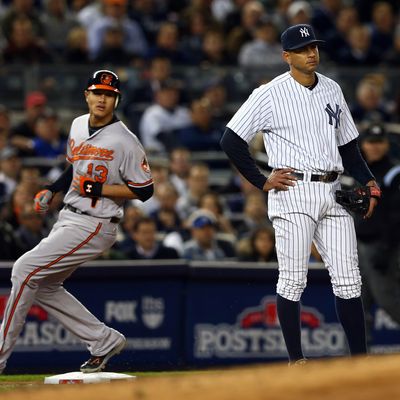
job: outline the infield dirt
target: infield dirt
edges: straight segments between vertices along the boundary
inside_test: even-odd
[[[254,400],[269,399],[290,400],[294,399],[321,400],[361,400],[400,399],[400,356],[372,356],[368,358],[340,359],[313,361],[303,366],[289,368],[286,363],[263,365],[173,376],[141,377],[131,382],[115,382],[104,384],[74,385],[44,385],[40,387],[19,389],[10,393],[2,393],[1,400],[62,400],[213,400]]]

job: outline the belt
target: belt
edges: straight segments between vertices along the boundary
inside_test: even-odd
[[[311,174],[309,179],[310,181],[319,182],[329,183],[333,182],[337,179],[339,175],[338,172],[332,171],[331,171],[324,174]],[[306,174],[302,173],[292,172],[291,174],[295,176],[296,178],[300,180],[304,180]]]
[[[93,216],[86,212],[80,210],[68,204],[65,204],[64,208],[75,213],[82,215]],[[105,217],[96,217],[94,218],[109,219],[111,223],[119,223],[121,219],[117,217],[103,218]]]

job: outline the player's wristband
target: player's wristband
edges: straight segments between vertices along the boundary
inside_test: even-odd
[[[82,177],[81,182],[81,192],[84,196],[91,197],[97,197],[95,198],[101,197],[103,184],[99,182],[93,181],[86,178]]]
[[[373,185],[375,186],[369,186],[370,194],[370,196],[375,198],[380,199],[381,197],[381,189],[377,186]]]

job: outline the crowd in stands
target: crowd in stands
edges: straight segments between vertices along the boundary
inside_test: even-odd
[[[400,9],[397,1],[325,0],[318,1],[280,0],[70,0],[10,0],[1,4],[0,63],[6,66],[48,64],[85,65],[93,69],[118,66],[140,71],[134,84],[123,88],[122,102],[116,113],[138,135],[149,155],[155,186],[155,195],[144,203],[128,201],[117,242],[102,258],[109,259],[164,259],[211,260],[276,261],[274,234],[267,216],[266,194],[254,187],[233,170],[223,184],[214,182],[215,166],[212,162],[198,162],[193,155],[197,152],[220,151],[219,141],[226,125],[233,113],[230,91],[237,82],[225,79],[209,79],[194,96],[191,85],[182,78],[178,67],[262,69],[287,70],[281,58],[280,34],[288,25],[307,22],[314,26],[318,37],[327,42],[321,49],[322,63],[338,67],[376,67],[376,72],[363,75],[355,82],[351,111],[362,133],[372,123],[400,123],[400,92],[393,94],[397,89],[380,68],[400,65]],[[15,119],[13,110],[8,108],[6,98],[0,101],[0,145],[0,260],[12,260],[36,245],[50,230],[62,205],[62,193],[55,196],[49,213],[44,216],[35,213],[32,207],[33,196],[44,184],[57,178],[65,166],[66,133],[58,110],[54,109],[44,90],[26,93],[22,118]],[[396,162],[400,157],[399,135],[387,133],[388,153]],[[37,157],[57,161],[49,166],[26,164],[26,160]],[[312,261],[321,261],[317,251],[313,249]],[[252,151],[262,152],[256,139]]]

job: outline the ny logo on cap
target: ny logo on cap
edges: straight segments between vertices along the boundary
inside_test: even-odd
[[[299,31],[301,35],[301,37],[306,37],[310,36],[308,29],[305,27],[301,27]]]

